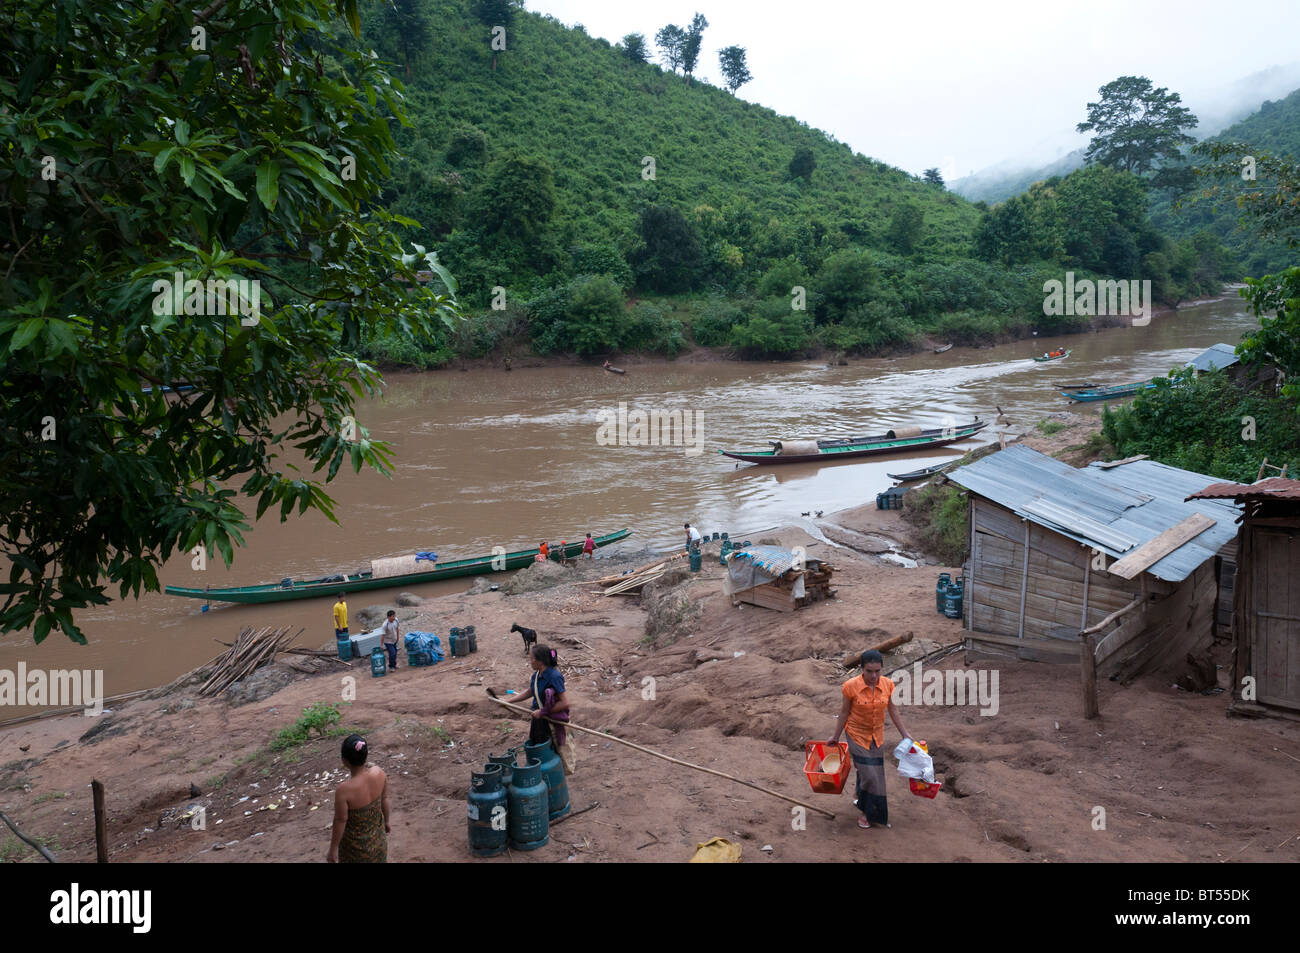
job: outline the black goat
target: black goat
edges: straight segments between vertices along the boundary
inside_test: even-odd
[[[531,645],[536,645],[538,637],[536,631],[533,629],[522,627],[516,623],[512,625],[510,632],[520,633],[524,643],[524,649],[525,655],[527,655]]]

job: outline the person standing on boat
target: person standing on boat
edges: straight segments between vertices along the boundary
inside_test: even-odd
[[[397,669],[397,652],[399,640],[399,624],[396,618],[395,610],[389,609],[387,613],[387,617],[382,630],[381,641],[388,655],[390,669]]]
[[[368,745],[360,735],[347,736],[342,745],[342,759],[351,776],[336,789],[335,812],[327,863],[387,863],[387,836],[391,829],[389,800],[385,772],[376,766],[366,764]]]
[[[686,531],[686,548],[688,552],[698,549],[702,537],[699,531],[689,523],[685,523],[684,527]]]
[[[590,559],[594,559],[594,553],[595,545],[594,540],[588,531],[583,546],[583,557]]]
[[[333,607],[333,617],[336,636],[336,640],[346,640],[349,636],[347,606],[344,593],[339,591],[337,601]]]
[[[860,659],[862,674],[842,684],[842,707],[829,745],[838,745],[841,733],[845,732],[857,775],[855,804],[863,815],[857,823],[860,828],[867,829],[873,826],[889,826],[885,791],[884,722],[886,711],[903,738],[912,737],[903,724],[891,696],[895,686],[891,679],[882,676],[883,658],[879,651],[864,651]]]

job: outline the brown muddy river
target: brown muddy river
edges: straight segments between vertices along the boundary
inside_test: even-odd
[[[260,583],[368,568],[370,559],[432,548],[442,560],[534,546],[538,540],[578,539],[627,527],[635,534],[618,548],[667,550],[677,545],[687,519],[703,530],[746,535],[814,513],[860,505],[891,484],[887,474],[949,460],[994,438],[991,428],[973,440],[919,454],[826,464],[738,468],[718,448],[765,449],[769,439],[877,433],[895,424],[947,425],[992,418],[998,405],[1019,428],[1065,407],[1100,414],[1100,404],[1071,405],[1058,392],[1062,384],[1082,381],[1121,382],[1165,373],[1217,341],[1235,345],[1256,322],[1237,298],[1184,307],[1177,315],[1155,315],[1150,325],[1054,339],[1031,339],[987,349],[955,349],[829,368],[821,363],[727,363],[631,365],[625,377],[606,373],[597,366],[391,375],[384,400],[362,406],[357,420],[396,451],[393,478],[344,470],[326,489],[336,499],[340,526],[314,513],[282,524],[272,512],[255,525],[230,571],[210,556],[206,572],[192,571],[189,556],[174,558],[160,575],[163,584],[217,587]],[[332,640],[331,598],[258,606],[217,605],[203,614],[198,601],[153,594],[79,614],[90,645],[78,647],[56,632],[38,647],[25,635],[0,639],[0,667],[103,669],[107,696],[162,684],[221,651],[212,639],[231,640],[243,625],[306,626],[299,644],[316,646]],[[702,453],[691,447],[600,445],[602,414],[616,414],[621,401],[631,411],[682,411],[699,423]],[[1065,361],[1039,365],[1029,358],[1059,343],[1073,351]],[[415,587],[423,596],[456,591],[472,584],[470,578]],[[350,596],[351,612],[396,594],[385,591]],[[29,712],[6,706],[0,721]]]

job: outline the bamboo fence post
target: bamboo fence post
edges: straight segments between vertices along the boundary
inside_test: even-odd
[[[821,814],[831,819],[836,818],[834,813],[734,776],[709,768],[674,758],[610,734],[569,723],[547,718],[545,720],[562,727],[599,736],[669,762],[690,768],[735,782]],[[531,710],[510,703],[489,694],[491,700],[503,706],[531,716]]]
[[[92,790],[95,830],[97,863],[108,863],[108,857],[104,785],[96,779],[92,779]]]

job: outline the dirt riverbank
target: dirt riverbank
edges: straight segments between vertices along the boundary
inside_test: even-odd
[[[393,814],[391,861],[468,861],[465,797],[472,769],[527,737],[526,720],[491,703],[484,689],[523,689],[529,672],[512,621],[532,627],[559,652],[576,722],[755,782],[835,812],[833,821],[810,811],[800,826],[788,802],[579,733],[579,770],[568,782],[574,811],[600,805],[555,826],[548,847],[481,862],[682,861],[711,836],[740,842],[745,861],[1256,861],[1300,859],[1300,807],[1293,794],[1300,724],[1227,719],[1228,695],[1187,694],[1158,677],[1100,687],[1101,719],[1083,719],[1075,667],[973,659],[970,668],[998,673],[996,714],[975,704],[904,706],[904,722],[929,743],[944,787],[935,801],[911,795],[887,758],[891,829],[858,830],[850,785],[841,796],[813,795],[802,774],[803,743],[831,732],[846,672],[837,660],[891,635],[911,633],[913,640],[886,655],[887,672],[960,639],[960,625],[934,612],[935,565],[910,569],[789,527],[769,536],[833,563],[838,597],[790,614],[733,605],[723,593],[715,548],[700,572],[669,593],[653,639],[639,599],[605,595],[589,580],[618,567],[611,559],[564,571],[557,585],[511,596],[502,591],[446,596],[415,606],[407,627],[445,634],[451,625],[475,624],[481,650],[474,656],[372,678],[365,663],[314,662],[298,672],[283,661],[248,682],[244,704],[196,697],[193,688],[128,702],[102,718],[64,717],[18,725],[0,732],[0,808],[67,861],[94,860],[90,779],[106,785],[113,861],[320,861],[328,848],[333,788],[341,776],[337,736],[275,752],[268,745],[310,705],[339,703],[343,727],[363,732],[390,779]],[[806,528],[878,539],[906,554],[914,545],[898,513],[866,507],[830,514]],[[0,857],[30,861],[35,854],[0,831]],[[1052,437],[1064,446],[1079,442],[1083,421]],[[959,650],[935,667],[961,671],[966,661]],[[343,703],[346,677],[355,678],[356,700]],[[202,807],[205,829],[195,831],[192,812]]]

